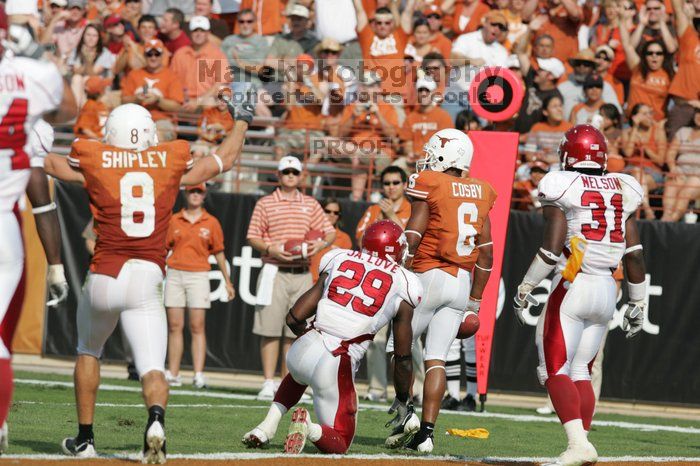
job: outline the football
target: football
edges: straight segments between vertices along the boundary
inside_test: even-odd
[[[462,322],[458,330],[457,338],[461,339],[468,338],[472,336],[478,331],[480,324],[479,318],[477,314],[471,311],[466,311]]]
[[[291,239],[286,241],[284,245],[284,250],[292,255],[294,259],[307,258],[308,245],[304,239]]]
[[[311,242],[321,240],[323,240],[325,236],[322,231],[316,230],[311,230],[306,233],[306,234],[304,238],[305,241]]]

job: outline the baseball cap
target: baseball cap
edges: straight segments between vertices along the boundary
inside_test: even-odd
[[[441,18],[443,15],[441,9],[436,4],[432,4],[423,10],[423,15],[427,17],[427,16],[432,15],[439,15]]]
[[[310,15],[309,9],[306,7],[302,5],[298,4],[294,4],[287,12],[287,16],[297,16],[301,17],[306,18],[308,19]]]
[[[55,4],[56,5],[62,7],[66,7],[67,5],[67,0],[51,0],[50,2],[49,0],[49,5]]]
[[[314,53],[318,54],[322,51],[327,50],[337,52],[341,52],[343,48],[339,41],[331,37],[324,37],[322,41],[314,47]]]
[[[104,18],[103,23],[103,27],[106,29],[113,26],[121,23],[122,21],[122,17],[118,14],[112,14]]]
[[[86,80],[84,88],[87,94],[102,94],[107,87],[111,84],[112,80],[107,78],[103,78],[96,76],[91,76]]]
[[[422,77],[424,78],[419,78],[416,83],[416,90],[422,89],[426,89],[430,91],[431,92],[437,89],[437,85],[433,79],[426,77]]]
[[[193,16],[189,22],[189,30],[194,31],[198,29],[201,29],[205,31],[209,31],[211,27],[210,22],[208,18],[204,16]]]
[[[559,79],[565,72],[565,68],[563,63],[559,59],[555,58],[550,58],[546,59],[542,58],[537,58],[537,62],[540,69],[546,71],[552,74],[555,79]]]
[[[151,50],[156,50],[162,53],[164,49],[164,45],[162,41],[158,39],[150,39],[145,43],[144,47],[144,51],[147,52]]]
[[[285,156],[280,159],[278,163],[278,171],[281,172],[287,169],[292,169],[302,172],[303,168],[301,161],[297,157],[291,156]]]
[[[501,11],[497,10],[490,10],[485,16],[484,14],[484,19],[489,22],[497,24],[502,24],[508,27],[508,22],[505,16]]]
[[[615,56],[615,52],[613,48],[605,44],[598,46],[595,51],[596,55],[602,52],[603,53],[607,55],[609,59],[613,60]]]
[[[71,8],[76,7],[81,9],[85,9],[85,0],[67,0],[67,8]]]
[[[583,88],[585,89],[595,87],[602,88],[603,86],[603,80],[600,75],[596,74],[592,74],[587,76],[583,84]]]
[[[201,190],[202,192],[206,192],[207,188],[205,183],[199,183],[201,184],[187,186],[185,187],[185,191],[189,193],[189,192],[197,190]]]
[[[580,50],[572,57],[568,59],[571,66],[576,66],[576,62],[588,62],[594,65],[596,64],[595,55],[593,51],[589,49],[583,49],[585,50]]]

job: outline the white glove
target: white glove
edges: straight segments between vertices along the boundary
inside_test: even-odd
[[[470,311],[473,312],[478,315],[480,310],[481,300],[477,300],[473,298],[470,297],[469,301],[466,308],[466,311]]]
[[[521,283],[518,287],[516,295],[514,298],[514,311],[521,325],[525,325],[526,323],[523,313],[531,306],[536,306],[540,304],[537,300],[531,293],[534,288],[533,284]]]
[[[47,281],[49,286],[49,301],[47,302],[47,306],[54,306],[64,301],[68,297],[69,286],[65,277],[64,268],[62,264],[58,264],[54,265],[49,265]]]
[[[641,332],[643,326],[645,303],[641,301],[629,302],[627,309],[623,317],[622,325],[621,326],[622,330],[626,332],[626,338],[629,339],[633,338]]]

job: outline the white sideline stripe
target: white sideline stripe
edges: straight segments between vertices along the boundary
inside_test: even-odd
[[[295,454],[293,458],[336,459],[350,459],[384,461],[400,460],[421,461],[449,461],[514,463],[531,462],[548,462],[556,460],[556,458],[540,457],[483,457],[445,456],[420,456],[376,454],[323,455],[318,454]],[[205,460],[253,460],[283,458],[290,458],[290,455],[279,453],[236,453],[220,452],[222,453],[198,454],[169,454],[168,459]],[[643,457],[623,456],[621,457],[602,457],[597,461],[606,462],[614,462],[618,461],[647,463],[652,462],[656,463],[675,462],[700,462],[700,457]],[[8,454],[1,458],[6,459],[59,460],[74,460],[75,458],[64,455],[48,454]],[[112,459],[135,460],[141,458],[139,454],[118,453],[120,454],[98,455],[102,459]]]
[[[691,434],[700,434],[700,428],[646,424],[621,421],[604,421],[594,420],[592,425],[604,427],[614,427],[647,432],[661,431]],[[554,416],[521,415],[500,413],[481,412],[466,412],[448,411],[454,415],[504,419],[519,422],[544,422],[559,423],[558,417]],[[170,390],[170,395],[179,395],[206,398],[224,399],[247,400],[256,401],[256,397],[251,395],[185,390]],[[72,382],[46,381],[31,379],[15,379],[15,384],[24,384],[46,386],[74,387]],[[141,393],[141,388],[116,385],[100,385],[100,389],[106,391],[117,391]],[[360,408],[371,410],[387,411],[387,407],[373,404],[359,403]]]
[[[238,409],[268,409],[267,405],[263,406],[232,404],[177,404],[169,403],[167,408],[215,408]],[[52,402],[44,402],[24,400],[20,400],[12,402],[18,404],[52,406],[67,406],[74,407],[76,403]],[[132,408],[145,408],[145,404],[131,404],[109,403],[95,403],[96,407]]]

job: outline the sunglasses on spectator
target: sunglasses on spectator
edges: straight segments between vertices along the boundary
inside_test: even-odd
[[[661,51],[647,51],[645,55],[648,56],[662,56],[665,54]]]
[[[652,11],[661,10],[661,7],[647,7],[647,11]]]
[[[426,72],[433,71],[438,71],[440,70],[440,66],[427,66],[423,68]]]
[[[193,189],[188,191],[188,194],[198,194],[203,195],[204,193],[204,191],[200,189]]]
[[[251,20],[247,20],[239,19],[238,22],[240,24],[250,24],[254,23],[254,20],[250,19]]]
[[[607,54],[603,53],[600,53],[596,55],[596,58],[601,59],[607,61],[612,61],[612,57],[611,59]]]
[[[393,181],[383,181],[382,185],[383,184],[385,186],[394,186],[402,184],[402,181],[395,180]]]
[[[125,0],[125,2],[126,4],[131,3],[139,3],[142,1],[140,0]]]
[[[491,23],[489,24],[493,27],[497,27],[500,31],[504,32],[508,31],[508,27],[506,25],[499,23]]]
[[[625,5],[625,10],[629,10],[629,11],[633,10],[637,10],[636,9],[635,5],[631,4],[626,6]]]
[[[340,210],[334,210],[324,209],[324,212],[329,215],[334,215],[339,216],[340,214]]]
[[[300,172],[294,169],[286,169],[280,172],[283,175],[290,175],[299,176],[300,174]]]
[[[65,8],[64,6],[53,3],[51,3],[50,6],[52,8],[62,9]]]
[[[586,61],[574,61],[573,63],[574,67],[583,66],[591,68],[592,68],[596,65],[594,63]]]
[[[427,19],[441,19],[441,16],[437,14],[431,14],[427,16]]]
[[[339,51],[331,50],[326,50],[328,49],[320,51],[322,54],[333,55],[339,55],[340,53]]]
[[[380,21],[376,20],[374,21],[376,25],[383,25],[387,26],[392,24],[393,21]]]
[[[154,50],[150,51],[145,52],[145,56],[150,57],[157,57],[162,55],[162,53]]]

